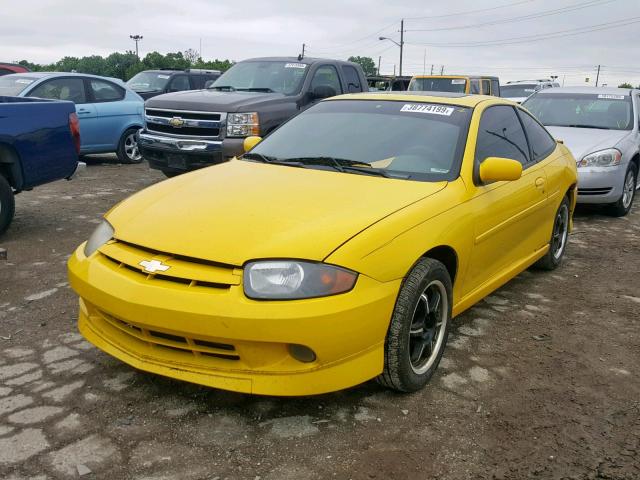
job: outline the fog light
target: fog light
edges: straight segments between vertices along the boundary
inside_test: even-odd
[[[308,363],[312,362],[316,360],[316,355],[314,351],[307,347],[303,345],[295,344],[290,344],[289,347],[290,354],[297,360],[301,362]]]

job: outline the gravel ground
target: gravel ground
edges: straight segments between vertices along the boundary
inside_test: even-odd
[[[287,399],[251,396],[208,389],[139,372],[98,351],[82,339],[76,330],[77,300],[67,283],[65,261],[71,251],[90,234],[103,213],[119,200],[163,178],[145,165],[127,166],[106,163],[90,165],[79,179],[57,182],[17,196],[17,219],[0,243],[8,252],[8,260],[0,262],[0,478],[219,479],[388,479],[393,478],[482,479],[571,478],[640,479],[640,284],[640,205],[627,218],[611,219],[594,210],[578,211],[565,264],[552,274],[528,270],[456,320],[441,367],[425,390],[408,396],[389,392],[371,382],[346,391],[314,397]]]

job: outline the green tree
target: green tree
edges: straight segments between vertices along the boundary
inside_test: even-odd
[[[352,56],[347,59],[351,62],[359,64],[362,68],[366,76],[373,76],[377,74],[377,70],[376,65],[373,59],[369,57]]]
[[[629,83],[626,82],[619,85],[618,88],[628,88],[630,89],[634,87]]]

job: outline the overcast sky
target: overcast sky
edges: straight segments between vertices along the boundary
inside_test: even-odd
[[[422,73],[425,63],[427,73],[444,68],[445,73],[477,73],[498,75],[502,81],[558,75],[568,85],[594,84],[597,64],[601,64],[600,84],[616,85],[624,80],[640,85],[640,0],[487,0],[480,2],[469,0],[415,0],[396,2],[377,0],[349,0],[312,2],[297,0],[252,0],[232,1],[194,0],[103,0],[0,0],[2,23],[0,30],[0,61],[26,60],[47,64],[66,56],[104,55],[135,48],[129,34],[144,35],[140,45],[141,56],[151,51],[168,52],[202,48],[202,58],[242,60],[249,57],[273,55],[298,55],[303,42],[308,44],[308,56],[346,58],[351,55],[371,56],[376,62],[381,55],[381,73],[392,73],[395,65],[399,69],[399,48],[388,40],[377,40],[380,35],[400,40],[400,19],[405,18],[404,74]],[[586,30],[592,30],[578,35],[566,34]]]

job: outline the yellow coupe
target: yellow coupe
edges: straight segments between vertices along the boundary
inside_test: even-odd
[[[520,106],[496,97],[464,95],[356,94],[324,100],[289,121],[263,140],[252,136],[244,141],[248,152],[241,158],[162,182],[136,194],[110,210],[91,237],[69,259],[70,283],[80,297],[79,329],[88,341],[104,351],[141,370],[227,390],[268,395],[307,395],[339,390],[375,378],[386,387],[409,392],[422,388],[434,373],[445,348],[451,319],[534,263],[553,270],[563,259],[576,198],[576,163],[570,152]]]

